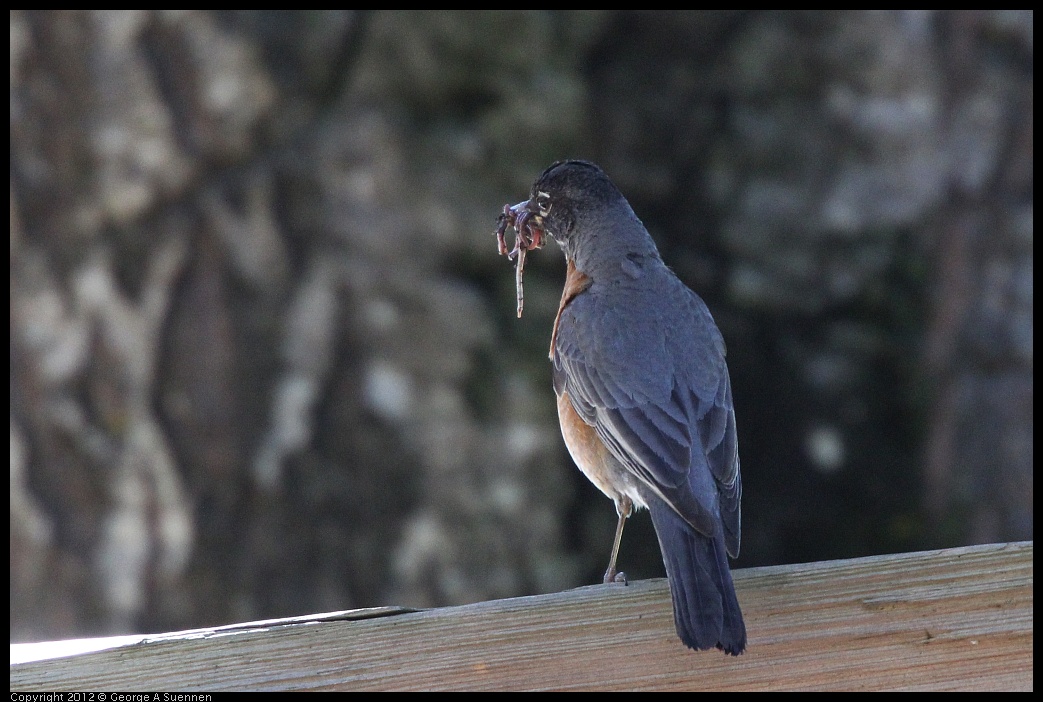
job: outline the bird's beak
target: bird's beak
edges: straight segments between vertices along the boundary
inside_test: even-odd
[[[518,203],[510,207],[510,210],[516,217],[524,213],[529,213],[537,217],[541,216],[539,210],[535,203],[531,200],[527,200]]]
[[[510,210],[516,221],[529,222],[530,226],[534,226],[543,232],[545,226],[544,220],[549,211],[541,210],[536,197],[528,200],[520,202],[510,207]]]
[[[528,232],[537,229],[533,248],[541,248],[543,244],[544,217],[547,213],[540,210],[535,198],[515,204],[509,208],[515,223]]]

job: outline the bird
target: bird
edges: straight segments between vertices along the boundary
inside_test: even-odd
[[[508,223],[517,227],[519,316],[521,312],[521,271],[525,250],[542,247],[544,233],[558,243],[566,258],[566,281],[552,330],[549,353],[561,432],[572,459],[589,480],[615,504],[618,520],[604,582],[626,582],[616,567],[624,524],[636,509],[648,509],[658,538],[670,589],[676,632],[682,643],[693,650],[719,649],[736,657],[746,649],[747,635],[727,559],[739,556],[741,516],[741,481],[735,415],[724,340],[706,304],[667,267],[648,231],[609,176],[596,164],[581,159],[554,162],[533,182],[529,199],[503,210],[499,231],[501,253],[507,253],[501,236]]]

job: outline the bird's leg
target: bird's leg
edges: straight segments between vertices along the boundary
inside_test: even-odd
[[[626,521],[631,514],[633,509],[633,505],[631,499],[624,495],[621,500],[616,506],[617,508],[618,519],[613,546],[608,567],[604,575],[604,582],[607,583],[621,582],[627,584],[625,573],[616,570],[616,563],[621,541],[622,532]]]

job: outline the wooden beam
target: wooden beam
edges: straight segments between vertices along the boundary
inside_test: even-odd
[[[12,691],[435,690],[1031,690],[1033,636],[1032,541],[735,571],[735,582],[750,633],[748,653],[735,659],[715,651],[694,653],[681,646],[674,633],[666,580],[591,586],[558,593],[414,612],[397,608],[322,615],[166,635],[105,651],[11,666]]]

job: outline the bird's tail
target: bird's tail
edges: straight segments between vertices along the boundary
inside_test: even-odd
[[[658,536],[671,591],[676,629],[681,640],[689,649],[704,650],[716,647],[731,655],[740,655],[746,647],[746,630],[735,592],[722,535],[711,538],[698,533],[666,504],[657,500],[651,500],[649,506],[654,526]]]

